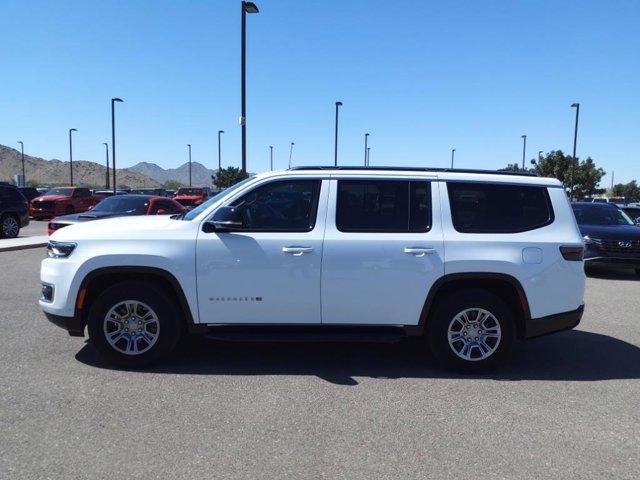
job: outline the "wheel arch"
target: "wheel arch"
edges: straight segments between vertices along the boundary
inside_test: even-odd
[[[104,289],[119,282],[127,280],[140,280],[153,282],[162,288],[176,300],[180,311],[183,315],[185,324],[190,331],[197,330],[198,326],[194,321],[193,315],[183,288],[175,276],[166,270],[157,267],[137,266],[116,266],[98,268],[89,272],[82,280],[75,302],[75,317],[81,320],[82,327],[86,326],[91,303]]]
[[[519,338],[524,338],[525,326],[531,315],[527,296],[520,282],[514,277],[507,274],[483,272],[470,272],[468,273],[457,273],[444,275],[435,282],[430,289],[421,312],[418,326],[421,333],[425,330],[426,325],[439,300],[461,289],[483,289],[491,292],[503,299],[514,315],[516,322],[516,333]]]

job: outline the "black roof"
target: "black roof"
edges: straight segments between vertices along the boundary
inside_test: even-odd
[[[426,167],[402,167],[380,166],[300,166],[291,168],[288,170],[355,170],[362,171],[373,170],[411,172],[442,172],[459,173],[482,174],[516,175],[521,176],[536,177],[540,175],[535,173],[525,172],[517,172],[502,170],[465,169],[457,169],[437,167],[432,168]]]

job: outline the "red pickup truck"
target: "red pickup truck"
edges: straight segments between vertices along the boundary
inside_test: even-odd
[[[93,196],[88,188],[78,187],[62,187],[49,189],[44,195],[34,198],[30,203],[29,211],[31,216],[36,219],[49,218],[60,215],[85,212],[91,208],[104,198],[100,196]]]
[[[188,209],[191,209],[201,204],[211,196],[211,189],[207,187],[181,187],[176,193],[173,199]]]

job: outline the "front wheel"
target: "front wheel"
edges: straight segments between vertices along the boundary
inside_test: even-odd
[[[435,356],[446,368],[467,373],[480,373],[493,369],[503,361],[512,346],[515,336],[514,321],[512,313],[502,300],[491,292],[482,290],[468,290],[445,298],[437,304],[433,318],[428,322],[428,338],[431,349]]]
[[[89,313],[88,326],[90,342],[102,357],[108,362],[117,366],[139,368],[154,362],[170,353],[178,341],[180,333],[178,314],[163,289],[139,281],[124,281],[108,288],[96,299]]]

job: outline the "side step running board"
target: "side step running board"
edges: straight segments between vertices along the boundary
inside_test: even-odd
[[[205,333],[205,337],[212,340],[230,342],[257,342],[280,343],[300,343],[304,342],[347,343],[361,342],[368,343],[396,343],[407,337],[403,327],[360,328],[348,327],[308,327],[257,326],[212,326],[209,331]]]

